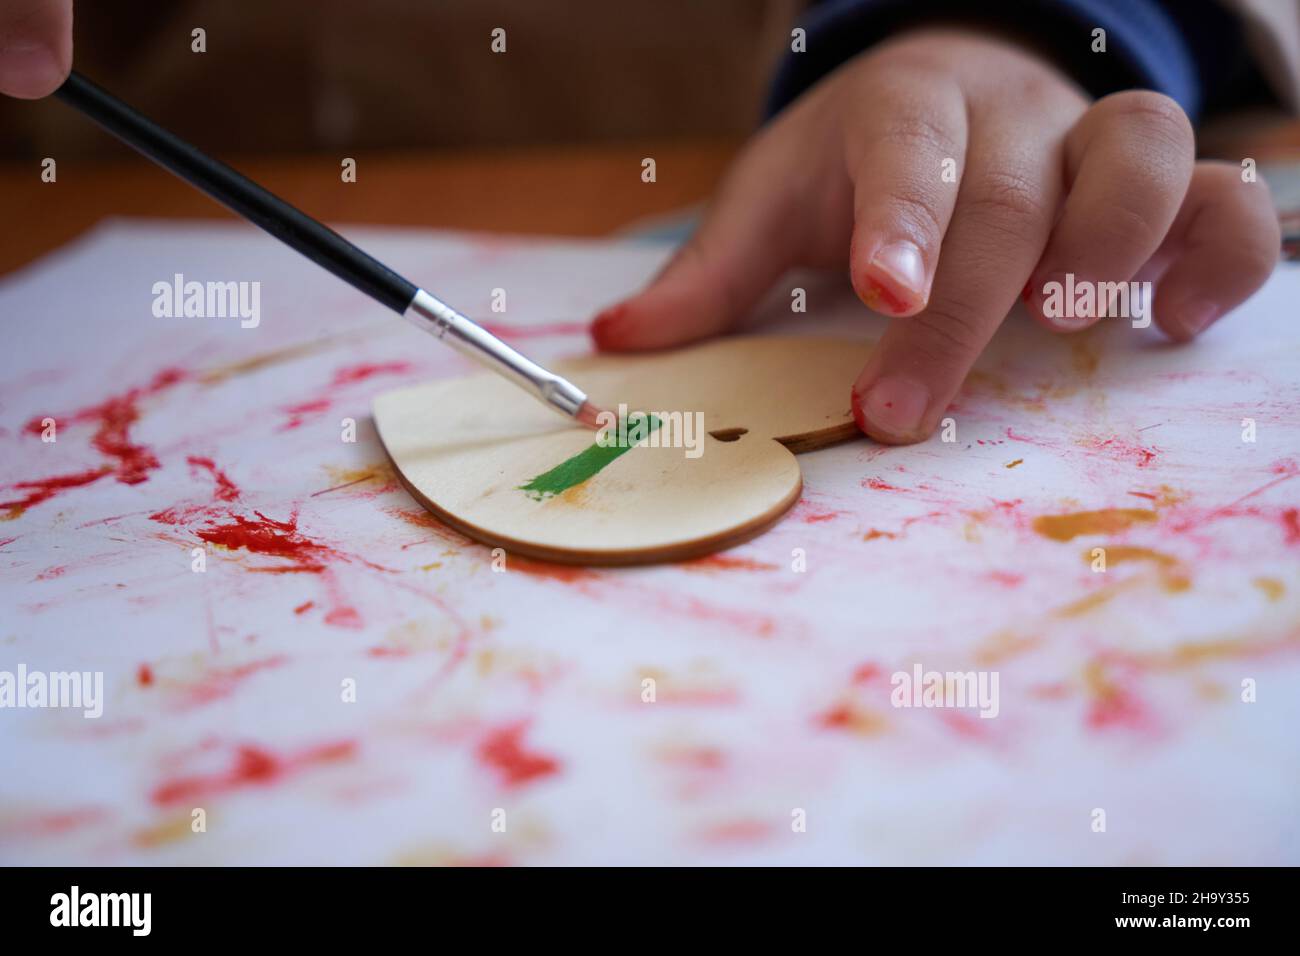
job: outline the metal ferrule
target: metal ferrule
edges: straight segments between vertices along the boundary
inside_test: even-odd
[[[469,319],[421,288],[402,315],[418,327],[451,345],[456,350],[514,381],[544,403],[571,418],[576,416],[587,398],[585,393],[567,380],[546,370],[528,359]]]

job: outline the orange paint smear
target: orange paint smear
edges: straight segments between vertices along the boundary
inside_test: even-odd
[[[1154,522],[1157,517],[1156,511],[1141,509],[1105,509],[1057,515],[1045,515],[1035,518],[1032,524],[1034,531],[1043,536],[1056,541],[1065,542],[1082,535],[1107,534],[1123,531],[1136,524]]]
[[[716,554],[683,562],[679,565],[685,570],[705,572],[734,570],[753,571],[768,571],[777,570],[777,566],[770,563],[722,554]]]
[[[544,562],[518,556],[510,555],[505,562],[507,571],[520,571],[531,576],[569,583],[576,583],[596,580],[600,576],[597,572],[584,567]]]
[[[865,736],[879,734],[886,726],[885,722],[879,715],[859,708],[849,702],[840,702],[816,716],[815,723],[824,728],[841,731],[845,731]]]

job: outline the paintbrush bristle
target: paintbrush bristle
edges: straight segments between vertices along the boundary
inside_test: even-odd
[[[599,420],[599,416],[605,411],[589,401],[584,401],[577,414],[576,419],[591,429],[598,429],[602,426]]]

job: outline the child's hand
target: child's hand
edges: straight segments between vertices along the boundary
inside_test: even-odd
[[[852,389],[854,412],[862,430],[885,443],[921,441],[934,430],[977,357],[1028,283],[1030,314],[1052,327],[1069,332],[1091,323],[1042,316],[1043,284],[1070,272],[1078,282],[1156,281],[1155,321],[1172,339],[1187,340],[1251,295],[1267,278],[1279,254],[1279,227],[1264,183],[1243,183],[1238,166],[1194,161],[1193,133],[1185,114],[1170,98],[1147,90],[1116,93],[1093,104],[1055,68],[1007,41],[955,30],[927,30],[906,35],[848,62],[764,128],[738,159],[697,233],[646,290],[599,315],[592,329],[603,349],[645,349],[675,345],[725,330],[743,316],[790,266],[841,267],[847,261],[853,286],[865,304],[894,318]],[[954,159],[957,182],[945,182],[941,172]]]

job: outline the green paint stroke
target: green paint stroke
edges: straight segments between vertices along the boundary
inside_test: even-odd
[[[609,431],[610,444],[603,444],[599,441],[546,472],[535,477],[519,488],[532,498],[539,501],[561,493],[590,479],[608,465],[647,437],[662,424],[655,415],[631,413],[619,428]]]

